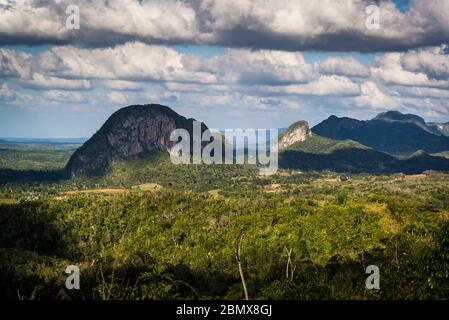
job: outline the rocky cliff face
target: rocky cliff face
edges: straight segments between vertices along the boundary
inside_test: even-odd
[[[107,171],[113,165],[114,161],[142,155],[154,152],[167,152],[175,143],[170,141],[170,134],[174,129],[181,128],[188,130],[192,134],[193,123],[194,119],[187,119],[165,106],[152,104],[154,105],[136,105],[123,108],[113,114],[97,132],[81,147],[75,152],[67,164],[66,169],[72,177],[80,174],[95,175],[101,174]],[[203,124],[202,131],[208,128]]]
[[[449,137],[449,122],[447,123],[428,123],[428,127],[435,133],[444,136]]]
[[[295,143],[305,141],[308,136],[312,134],[306,121],[298,121],[290,126],[279,138],[279,142],[278,144],[280,150],[287,148]]]

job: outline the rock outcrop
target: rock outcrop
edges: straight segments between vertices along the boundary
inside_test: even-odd
[[[279,138],[278,146],[280,150],[287,148],[295,143],[305,141],[307,137],[312,135],[311,131],[310,131],[308,123],[305,121],[298,121],[291,125]]]
[[[160,105],[153,104],[151,105],[135,105],[123,108],[114,113],[96,133],[73,154],[66,167],[66,169],[72,177],[80,174],[93,175],[98,175],[107,171],[113,165],[114,161],[143,155],[155,152],[167,152],[176,142],[170,142],[170,134],[174,129],[183,128],[190,132],[192,138],[193,119],[188,119],[178,114],[168,107]],[[202,131],[208,129],[203,123]]]

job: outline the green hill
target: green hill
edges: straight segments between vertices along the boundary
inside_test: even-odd
[[[293,150],[306,152],[311,153],[331,153],[337,150],[344,149],[355,148],[364,149],[368,149],[367,147],[355,141],[350,140],[346,140],[340,141],[331,139],[314,134],[313,134],[304,141],[295,143],[288,148],[288,150]]]
[[[366,173],[389,173],[393,172],[414,173],[420,173],[427,170],[432,170],[449,171],[449,160],[441,157],[434,157],[421,150],[415,153],[408,158],[401,160],[393,156],[386,153],[371,149],[357,142],[350,140],[335,140],[320,136],[316,134],[313,134],[303,141],[295,143],[284,150],[280,153],[279,165],[283,168],[298,169],[305,171],[315,170],[318,171],[327,170],[339,172]]]

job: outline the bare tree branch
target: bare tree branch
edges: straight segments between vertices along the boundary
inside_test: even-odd
[[[239,272],[243,287],[245,298],[245,300],[249,300],[248,294],[247,287],[243,271],[241,261],[241,248],[243,240],[243,231],[240,235],[240,237],[236,250],[236,257],[235,255],[238,264]]]

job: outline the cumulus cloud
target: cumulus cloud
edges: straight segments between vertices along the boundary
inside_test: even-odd
[[[195,19],[196,15],[192,7],[182,2],[171,0],[166,1],[158,0],[147,1],[127,0],[63,0],[55,1],[25,0],[21,1],[11,0],[5,0],[6,4],[0,7],[0,44],[26,44],[30,45],[41,44],[84,44],[96,46],[102,46],[125,42],[132,38],[136,40],[142,39],[151,42],[177,42],[192,41],[196,36]],[[77,5],[80,10],[80,30],[73,30],[66,28],[66,20],[68,16],[65,9],[70,5]]]
[[[213,84],[235,83],[246,84],[276,84],[305,83],[317,77],[313,65],[306,63],[302,53],[297,53],[269,50],[252,51],[247,49],[228,49],[224,55],[206,59],[190,55],[181,54],[175,50],[164,46],[149,45],[138,42],[130,42],[123,45],[107,48],[88,49],[69,46],[55,47],[40,54],[36,59],[33,69],[50,76],[69,78],[121,80],[118,82],[105,82],[106,87],[117,90],[137,89],[137,84],[131,84],[131,81]]]
[[[444,112],[445,101],[449,96],[449,80],[443,77],[446,55],[444,46],[378,55],[373,64],[363,64],[349,56],[330,57],[314,63],[308,63],[302,53],[274,50],[227,49],[223,54],[207,58],[197,55],[181,53],[169,47],[134,41],[108,48],[88,48],[69,46],[53,47],[33,56],[23,52],[10,50],[2,50],[4,58],[1,67],[5,81],[18,91],[12,94],[8,86],[3,88],[2,101],[14,99],[17,103],[18,94],[28,93],[42,98],[43,104],[47,101],[67,102],[67,109],[75,105],[71,102],[81,102],[97,108],[105,102],[120,106],[136,103],[158,102],[169,105],[210,106],[224,107],[230,104],[239,108],[272,111],[281,108],[294,109],[299,104],[313,108],[320,106],[339,108],[350,106],[365,109],[391,109],[409,107],[418,110],[419,102],[427,103],[430,109],[426,111]],[[425,57],[430,54],[436,59],[436,64],[427,61]],[[440,80],[430,74],[440,74]],[[88,95],[84,90],[92,90]]]
[[[367,0],[315,1],[303,0],[286,0],[281,2],[277,0],[192,0],[188,1],[162,0],[139,1],[135,0],[62,0],[54,2],[35,0],[3,0],[6,4],[0,7],[0,44],[78,44],[90,46],[109,46],[133,40],[154,44],[186,43],[286,50],[292,51],[300,50],[359,51],[394,51],[433,45],[440,45],[449,41],[448,2],[444,0],[433,0],[429,6],[429,0],[416,0],[411,3],[410,10],[406,12],[399,11],[391,0],[377,1],[380,11],[381,27],[377,30],[369,30],[365,24],[368,16],[365,10],[373,1]],[[81,30],[69,30],[65,27],[66,7],[75,4],[80,7]]]
[[[112,80],[107,80],[101,83],[106,88],[114,90],[125,91],[138,91],[142,89],[142,87],[140,83],[132,82],[132,81]]]
[[[424,98],[447,99],[449,99],[449,90],[444,90],[435,88],[421,87],[409,87],[397,86],[399,87],[395,87],[395,91],[400,95],[405,97]]]
[[[355,106],[369,109],[380,109],[391,110],[397,109],[400,105],[400,101],[396,98],[389,95],[382,91],[377,85],[377,84],[371,81],[366,81],[361,86],[361,95],[353,99],[350,103],[354,103]]]
[[[234,87],[224,84],[212,84],[205,86],[205,85],[189,83],[182,83],[168,82],[163,84],[164,88],[168,91],[173,92],[182,92],[201,93],[212,92],[210,91],[219,92],[232,91]]]
[[[39,0],[0,0],[0,45],[29,45],[58,44],[47,49],[24,51],[0,48],[0,105],[22,105],[35,110],[56,105],[75,110],[83,105],[82,111],[124,106],[135,103],[157,102],[181,108],[194,116],[199,109],[206,119],[222,123],[224,114],[241,115],[240,123],[270,123],[276,114],[290,121],[293,110],[301,110],[317,120],[331,109],[357,108],[374,110],[399,109],[431,116],[449,115],[449,63],[448,59],[449,27],[449,0],[413,0],[405,12],[398,11],[392,0],[326,0],[315,2],[308,0],[181,0],[60,0],[52,2]],[[171,44],[215,45],[228,47],[223,53],[209,58],[176,50]],[[81,30],[68,30],[65,26],[67,6],[74,4],[80,7]],[[373,3],[380,7],[380,30],[369,30],[365,25],[367,14],[365,8]],[[333,56],[326,53],[324,61],[308,62],[302,52],[309,51],[344,51],[346,55]],[[352,52],[380,52],[373,63],[358,62]]]
[[[321,73],[328,74],[332,74],[353,77],[366,77],[370,76],[370,72],[369,68],[365,66],[349,55],[345,57],[330,57],[326,59],[318,64],[318,69]]]
[[[37,68],[47,74],[70,78],[99,78],[142,81],[168,81],[191,82],[211,82],[215,80],[215,76],[209,73],[198,71],[190,71],[183,66],[182,55],[173,49],[164,46],[148,45],[138,42],[130,42],[123,45],[116,46],[112,48],[100,48],[94,49],[78,48],[70,46],[55,47],[50,50],[43,53],[37,58]]]
[[[22,85],[33,89],[51,89],[74,90],[88,90],[92,88],[91,82],[87,80],[83,79],[66,79],[34,73],[30,79],[21,81]]]
[[[214,74],[216,74],[226,83],[257,84],[275,84],[304,83],[310,81],[315,75],[312,65],[306,63],[302,54],[297,52],[293,53],[273,50],[267,50],[253,51],[246,49],[228,49],[223,56],[214,57],[208,62],[203,64],[205,68]]]
[[[406,53],[401,56],[401,64],[404,69],[411,71],[425,74],[428,78],[438,80],[445,80],[449,79],[449,47],[446,45],[440,47],[428,48],[418,50],[414,50]]]
[[[445,117],[449,116],[449,103],[447,99],[438,99],[424,98],[426,99],[418,98],[405,98],[401,99],[402,104],[401,107],[405,112],[418,114],[425,117],[432,117],[436,119],[441,119],[441,117]]]
[[[356,96],[361,94],[360,86],[347,77],[334,75],[328,76],[324,75],[318,79],[306,84],[300,85],[291,85],[281,89],[279,91],[290,94],[304,95],[319,96]]]
[[[380,57],[377,57],[375,66],[371,68],[371,72],[374,77],[375,78],[389,84],[394,84],[408,86],[416,86],[439,87],[449,87],[449,80],[438,80],[429,78],[424,72],[415,72],[404,69],[401,62],[403,55],[402,53],[388,53]]]
[[[30,73],[30,63],[31,55],[24,52],[19,52],[7,49],[0,48],[0,77],[12,77],[25,78],[29,77]]]

